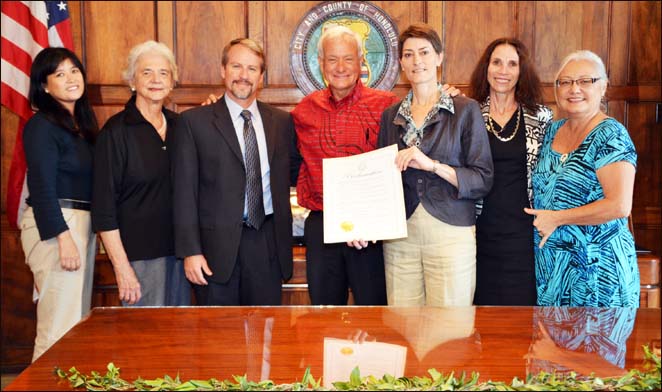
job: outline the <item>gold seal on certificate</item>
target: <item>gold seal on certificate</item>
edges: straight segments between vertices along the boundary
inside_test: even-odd
[[[348,221],[344,221],[340,223],[340,228],[345,232],[349,232],[353,231],[354,227],[354,225],[352,222]]]
[[[355,352],[354,351],[351,347],[343,347],[340,349],[340,353],[344,355],[351,355]]]

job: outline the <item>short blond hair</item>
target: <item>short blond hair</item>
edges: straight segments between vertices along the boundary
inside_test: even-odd
[[[264,51],[258,42],[252,39],[248,38],[236,38],[231,41],[224,47],[222,55],[222,66],[224,67],[229,63],[228,54],[231,48],[236,45],[242,45],[249,49],[261,59],[261,73],[265,73],[264,72],[266,68],[266,63]]]

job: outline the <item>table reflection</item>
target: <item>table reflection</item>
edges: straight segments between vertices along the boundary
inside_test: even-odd
[[[636,308],[549,308],[541,307],[535,309],[533,317],[534,328],[533,338],[528,357],[527,372],[536,374],[541,371],[563,373],[575,371],[588,376],[599,362],[605,370],[605,375],[613,376],[624,372],[626,353],[626,343],[632,333],[637,312]]]
[[[425,376],[431,367],[444,374],[479,371],[481,381],[493,380],[508,381],[515,377],[524,379],[528,373],[575,370],[580,373],[612,376],[633,368],[643,369],[641,344],[652,344],[659,352],[660,332],[660,309],[537,308],[533,307],[468,307],[446,308],[424,307],[200,307],[178,308],[96,308],[14,381],[9,389],[20,390],[70,389],[67,383],[57,383],[51,371],[56,365],[65,368],[75,366],[82,372],[103,371],[110,361],[122,369],[122,377],[128,380],[178,375],[183,379],[232,379],[232,375],[246,375],[247,379],[255,381],[270,379],[279,384],[300,380],[307,368],[317,380],[324,375],[324,338],[343,339],[361,344],[385,343],[377,346],[397,345],[405,348],[404,376]],[[369,369],[377,369],[377,363],[357,363],[364,377]]]
[[[409,349],[408,361],[412,361],[418,364],[427,364],[444,368],[452,366],[464,365],[479,355],[481,351],[481,336],[475,328],[475,321],[476,309],[472,307],[439,308],[435,307],[389,307],[382,312],[382,319],[385,325],[390,325],[399,336],[396,340],[404,342]]]

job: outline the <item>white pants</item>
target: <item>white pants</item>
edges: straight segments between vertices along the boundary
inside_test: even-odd
[[[27,263],[33,273],[35,289],[38,293],[37,312],[37,332],[32,362],[38,358],[90,311],[94,265],[96,250],[96,238],[91,229],[90,211],[62,208],[63,215],[78,250],[82,266],[76,271],[64,271],[60,264],[58,243],[56,237],[41,242],[32,207],[25,211],[21,223],[21,240]]]
[[[445,223],[430,215],[420,203],[407,222],[408,238],[384,241],[384,252],[387,298],[389,305],[404,306],[472,306],[476,276],[476,253],[475,226],[454,226]]]

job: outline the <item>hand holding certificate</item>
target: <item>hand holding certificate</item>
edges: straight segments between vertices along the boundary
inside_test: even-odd
[[[390,146],[362,154],[340,158],[323,159],[324,219],[324,243],[345,242],[360,239],[368,241],[401,238],[407,236],[406,218],[401,173],[394,164],[398,151],[396,144]]]

